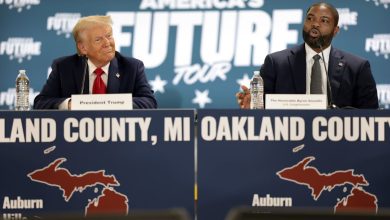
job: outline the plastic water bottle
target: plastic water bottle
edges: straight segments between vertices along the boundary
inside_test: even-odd
[[[15,110],[23,111],[28,110],[30,109],[29,100],[29,79],[26,74],[26,71],[24,70],[19,70],[19,73],[16,79],[16,99]]]
[[[259,71],[254,71],[254,74],[252,79],[250,83],[250,88],[251,98],[250,109],[264,109],[264,83]]]

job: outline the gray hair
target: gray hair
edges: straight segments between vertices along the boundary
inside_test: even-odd
[[[72,31],[73,36],[76,44],[77,51],[79,52],[78,48],[77,47],[77,43],[81,41],[81,40],[85,38],[84,33],[87,29],[97,26],[105,25],[110,26],[112,26],[112,20],[110,16],[94,15],[95,16],[91,16],[83,17],[77,22]]]

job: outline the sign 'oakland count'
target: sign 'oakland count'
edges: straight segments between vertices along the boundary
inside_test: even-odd
[[[202,119],[201,124],[202,128],[201,135],[203,140],[208,141],[299,141],[304,140],[306,133],[306,127],[304,118],[300,117],[262,117],[260,121],[254,117],[218,117],[207,116]],[[319,116],[312,119],[312,136],[315,141],[324,141],[328,139],[331,141],[338,141],[342,140],[351,141],[385,141],[386,137],[386,132],[390,125],[390,117],[333,117],[327,118]]]

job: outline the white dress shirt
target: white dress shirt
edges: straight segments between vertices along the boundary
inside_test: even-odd
[[[89,94],[92,94],[92,92],[94,81],[96,77],[96,74],[94,72],[97,67],[89,60],[88,61],[89,79]],[[110,63],[109,63],[102,67],[101,67],[104,72],[101,76],[102,79],[105,85],[107,86],[108,76],[108,72]]]
[[[321,67],[322,83],[322,91],[324,91],[324,94],[327,95],[327,77],[322,57],[322,53],[318,53],[316,52],[309,46],[305,43],[306,59],[306,94],[310,94],[311,75],[312,67],[314,63],[314,61],[313,57],[317,54],[321,56],[320,63]],[[323,54],[324,54],[326,68],[329,69],[329,58],[330,54],[331,46],[330,46],[323,50]]]
[[[96,68],[96,67],[89,59],[88,61],[89,79],[89,94],[92,94],[93,84],[96,77],[96,75],[94,72]],[[109,63],[102,67],[101,67],[104,72],[101,76],[102,79],[106,86],[107,86],[108,78],[108,72],[110,63]],[[58,107],[59,110],[68,110],[68,104],[71,98],[68,98],[64,100]]]

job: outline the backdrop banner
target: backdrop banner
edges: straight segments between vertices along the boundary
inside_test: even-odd
[[[160,108],[237,108],[235,93],[239,91],[241,85],[248,85],[254,71],[260,68],[267,54],[303,43],[302,30],[307,8],[317,0],[134,0],[55,0],[0,0],[0,25],[3,29],[0,33],[0,62],[1,70],[0,93],[0,109],[13,109],[15,97],[15,79],[20,69],[26,69],[31,82],[31,102],[41,89],[48,75],[52,61],[59,57],[74,54],[76,49],[71,30],[80,17],[91,15],[111,15],[113,22],[113,30],[117,51],[127,56],[138,58],[144,62],[148,80],[156,94]],[[390,63],[390,26],[386,21],[390,21],[389,0],[327,0],[338,9],[340,16],[340,31],[333,41],[333,46],[369,60],[377,85],[381,108],[389,108],[390,100],[390,79],[389,75]]]

